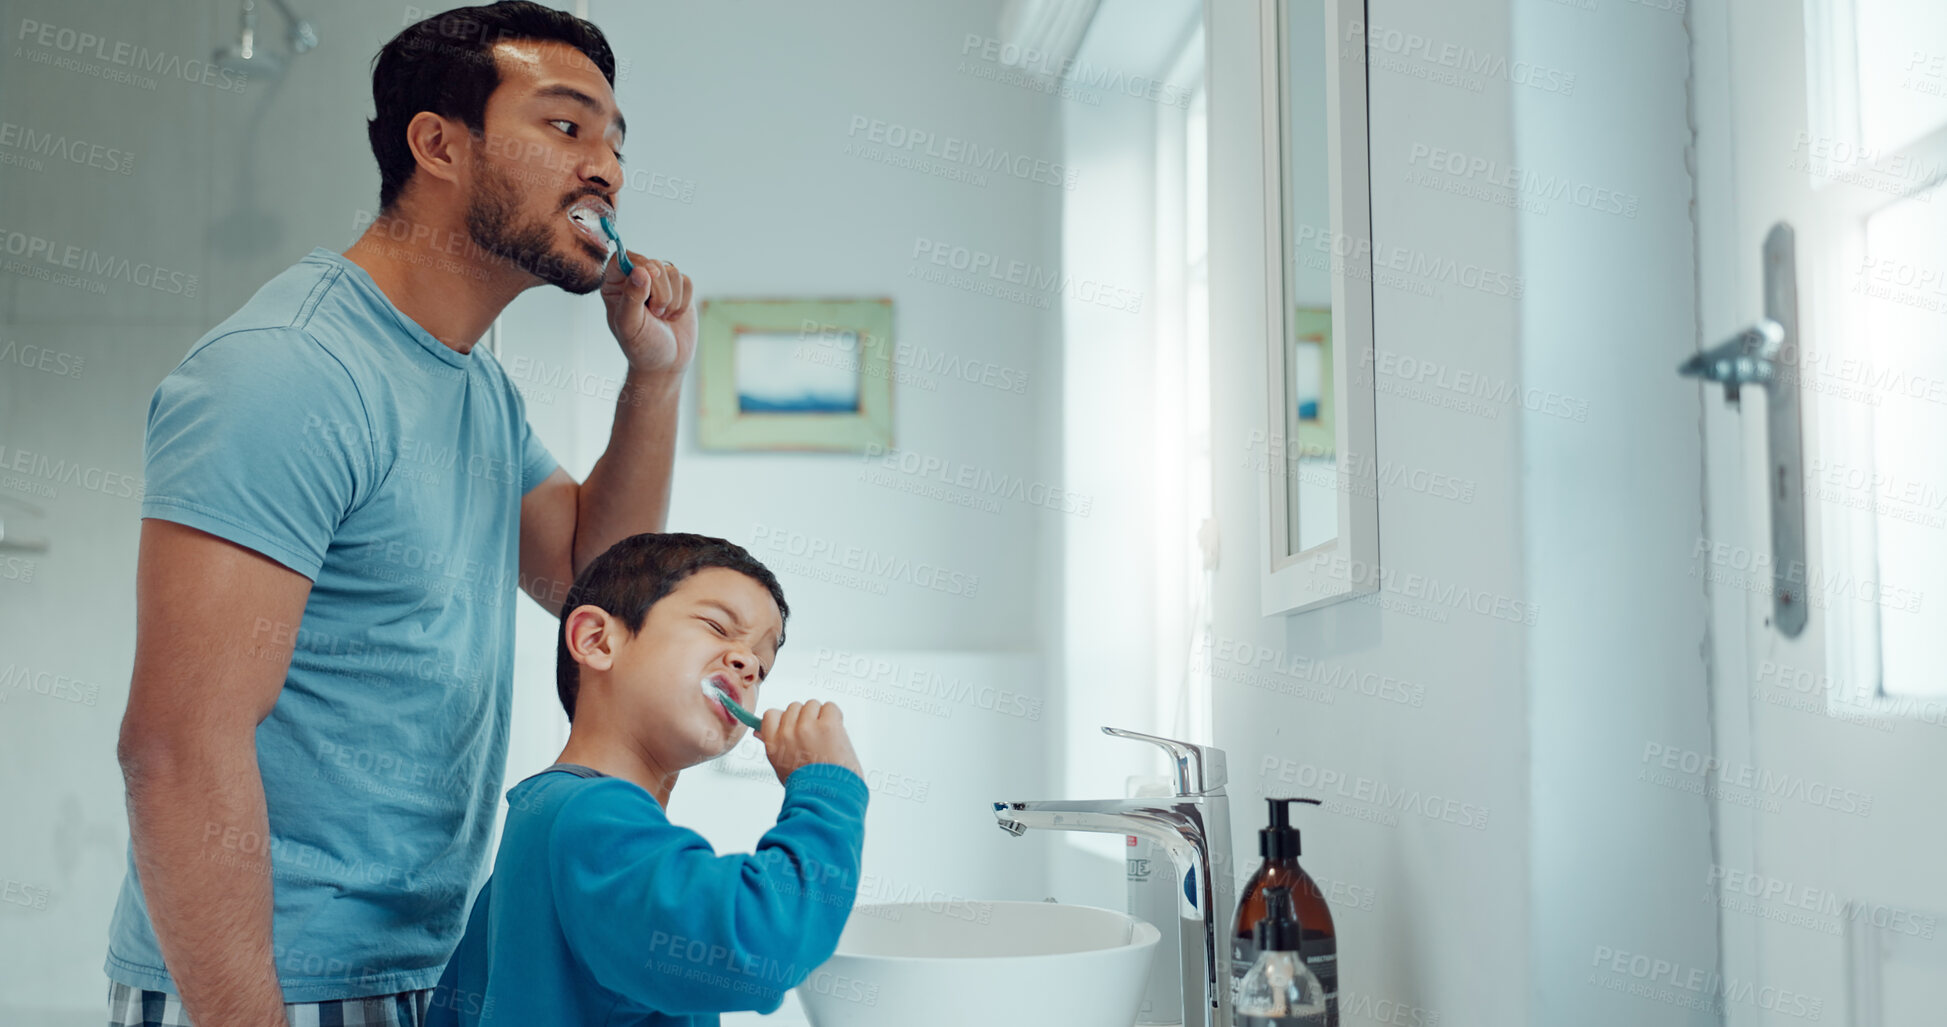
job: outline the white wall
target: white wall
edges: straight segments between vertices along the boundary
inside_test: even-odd
[[[1216,609],[1216,740],[1231,754],[1234,833],[1240,859],[1255,860],[1264,796],[1315,796],[1333,804],[1298,815],[1306,865],[1335,907],[1343,1022],[1385,1020],[1512,1024],[1526,1022],[1530,901],[1526,630],[1520,623],[1401,594],[1408,576],[1524,602],[1519,412],[1503,406],[1484,416],[1443,407],[1439,391],[1413,392],[1396,373],[1400,361],[1429,361],[1501,382],[1517,378],[1520,307],[1512,298],[1402,273],[1382,277],[1375,290],[1378,456],[1388,465],[1438,472],[1473,484],[1471,503],[1384,486],[1380,495],[1381,562],[1400,581],[1378,595],[1286,618],[1259,616],[1259,564],[1265,550],[1256,477],[1245,466],[1251,432],[1262,429],[1264,311],[1262,170],[1257,4],[1214,3],[1210,15],[1213,396],[1216,509],[1224,540]],[[1445,140],[1506,164],[1515,149],[1508,83],[1488,80],[1479,91],[1441,84],[1414,57],[1369,71],[1374,246],[1456,261],[1507,275],[1517,273],[1516,225],[1507,210],[1403,182],[1415,144]],[[1498,56],[1508,53],[1509,13],[1497,5],[1373,0],[1373,23]],[[1416,708],[1327,683],[1346,672],[1388,676],[1424,698]],[[1386,808],[1380,789],[1420,801],[1403,810]],[[1479,828],[1441,820],[1445,799],[1473,808],[1450,814]]]
[[[786,4],[688,5],[591,4],[591,15],[634,60],[617,91],[635,129],[626,147],[633,185],[650,171],[694,184],[692,203],[624,190],[619,222],[632,249],[675,259],[706,297],[893,297],[895,342],[917,349],[894,398],[896,446],[916,457],[1030,478],[1040,473],[1038,443],[1054,425],[1053,311],[916,278],[918,271],[951,270],[915,256],[915,247],[964,248],[1043,267],[1055,266],[1061,188],[988,172],[983,186],[850,156],[847,146],[875,145],[854,118],[1054,160],[1054,116],[1043,96],[962,72],[964,38],[995,34],[993,5],[971,1],[924,5],[858,0],[840,8]],[[796,576],[794,636],[889,648],[1021,648],[1040,637],[1031,576],[1043,511],[1003,499],[994,514],[861,481],[860,471],[875,467],[904,483],[925,480],[848,455],[709,453],[695,447],[693,417],[684,418],[672,524],[749,543],[760,529],[922,561],[980,580],[974,598],[898,584],[880,594]],[[577,325],[572,343],[584,374],[619,376],[622,357],[601,325]],[[1027,378],[1019,393],[961,380],[926,365],[950,357],[991,361]],[[609,430],[610,404],[576,405],[579,455],[591,464]]]
[[[1515,90],[1516,165],[1568,185],[1564,195],[1527,205],[1518,215],[1522,273],[1528,289],[1522,308],[1522,380],[1534,408],[1523,417],[1523,503],[1529,594],[1544,612],[1528,644],[1533,819],[1532,1022],[1631,1025],[1679,1014],[1587,983],[1599,949],[1638,953],[1685,966],[1718,966],[1717,907],[1705,901],[1714,857],[1710,808],[1703,798],[1637,781],[1648,743],[1711,752],[1705,664],[1707,606],[1689,555],[1702,532],[1700,392],[1672,369],[1697,346],[1692,175],[1687,162],[1689,39],[1683,16],[1643,5],[1607,4],[1591,11],[1543,0],[1514,0],[1514,57],[1573,78],[1572,92]]]

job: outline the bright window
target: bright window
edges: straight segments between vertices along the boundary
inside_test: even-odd
[[[1947,7],[1936,0],[1807,0],[1809,133],[1805,139],[1811,185],[1839,229],[1829,251],[1842,263],[1838,339],[1804,356],[1804,397],[1820,409],[1822,456],[1806,468],[1805,492],[1826,518],[1833,661],[1845,700],[1899,704],[1947,695],[1947,636],[1936,624],[1947,598],[1947,189],[1938,185],[1947,174]]]
[[[1207,551],[1213,544],[1211,449],[1210,445],[1206,91],[1203,70],[1204,35],[1200,29],[1187,42],[1168,79],[1189,89],[1186,106],[1160,108],[1158,139],[1158,297],[1157,356],[1158,417],[1156,443],[1161,464],[1156,485],[1158,610],[1158,723],[1169,736],[1204,743],[1212,742],[1210,668],[1212,570]]]

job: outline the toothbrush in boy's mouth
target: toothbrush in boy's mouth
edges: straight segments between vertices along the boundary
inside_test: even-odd
[[[759,728],[762,722],[760,718],[754,715],[736,702],[712,677],[705,677],[698,682],[704,692],[721,705],[732,717],[753,729]]]

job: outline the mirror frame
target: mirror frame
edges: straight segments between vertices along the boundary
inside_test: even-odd
[[[1380,582],[1375,411],[1374,341],[1365,0],[1324,0],[1327,29],[1327,134],[1335,152],[1328,168],[1332,274],[1332,385],[1336,412],[1334,465],[1338,478],[1338,533],[1332,540],[1292,553],[1287,472],[1293,440],[1283,438],[1288,403],[1285,349],[1294,305],[1287,291],[1286,259],[1291,258],[1286,198],[1287,94],[1288,65],[1285,59],[1285,0],[1260,0],[1265,206],[1267,400],[1262,437],[1267,441],[1265,472],[1260,479],[1262,536],[1267,546],[1261,569],[1261,603],[1264,616],[1300,612],[1377,591]],[[1349,252],[1340,253],[1339,240],[1350,240]]]

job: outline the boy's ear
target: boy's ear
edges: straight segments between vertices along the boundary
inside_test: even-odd
[[[614,649],[620,624],[606,611],[594,605],[582,605],[569,612],[564,621],[567,646],[572,658],[593,670],[606,671],[612,668],[614,660]]]

